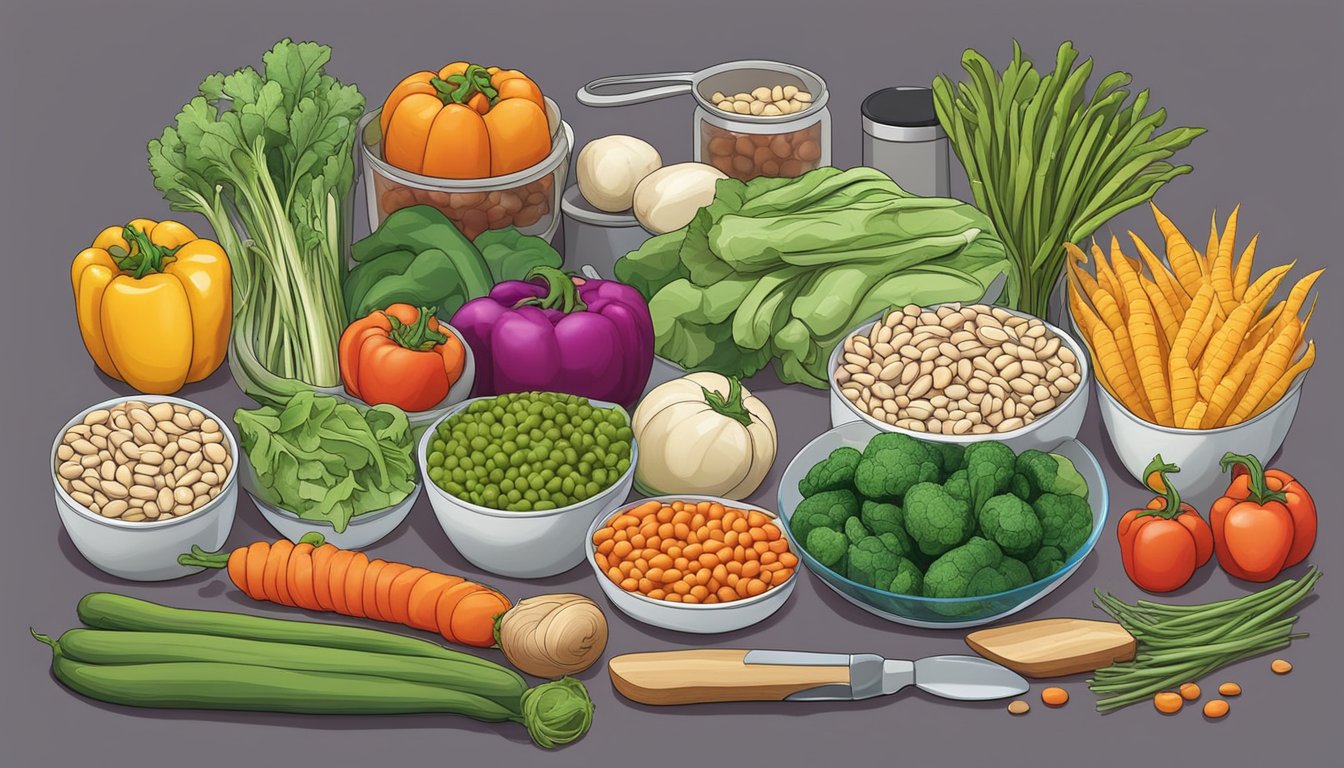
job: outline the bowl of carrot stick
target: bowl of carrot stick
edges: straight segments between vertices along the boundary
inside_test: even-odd
[[[1228,451],[1268,458],[1279,450],[1295,417],[1306,376],[1315,361],[1316,347],[1306,335],[1316,301],[1307,302],[1323,269],[1312,272],[1294,282],[1283,300],[1271,301],[1295,264],[1275,266],[1253,278],[1256,237],[1236,256],[1237,209],[1230,214],[1221,232],[1215,222],[1202,252],[1156,207],[1152,208],[1165,247],[1160,255],[1131,231],[1134,259],[1114,236],[1107,252],[1094,241],[1087,252],[1073,243],[1068,245],[1069,314],[1092,360],[1099,386],[1099,408],[1113,447],[1128,471],[1138,480],[1155,452],[1182,468],[1181,487],[1192,496],[1214,491],[1226,482],[1219,461]]]

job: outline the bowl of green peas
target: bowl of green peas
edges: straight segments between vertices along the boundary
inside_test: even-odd
[[[586,533],[596,519],[617,509],[630,493],[638,453],[627,412],[619,405],[561,393],[525,392],[469,399],[453,407],[425,431],[419,443],[418,458],[433,511],[445,533],[464,558],[483,571],[514,578],[539,578],[559,574],[583,563]]]

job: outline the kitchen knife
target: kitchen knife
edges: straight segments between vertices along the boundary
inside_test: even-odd
[[[796,701],[857,700],[895,693],[911,685],[940,697],[959,700],[993,700],[1023,694],[1030,689],[1025,679],[1001,665],[978,657],[953,655],[928,657],[915,661],[885,659],[875,654],[842,654],[765,650],[696,649],[692,650],[628,654],[611,658],[608,667],[614,687],[625,697],[651,706],[733,701]]]

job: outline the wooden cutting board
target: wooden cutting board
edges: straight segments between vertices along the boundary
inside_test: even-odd
[[[1066,618],[1026,622],[971,632],[965,639],[967,644],[981,656],[1001,664],[1025,676],[1040,678],[1056,677],[1091,671],[1119,662],[1133,659],[1136,651],[1136,641],[1122,626],[1112,622]]]

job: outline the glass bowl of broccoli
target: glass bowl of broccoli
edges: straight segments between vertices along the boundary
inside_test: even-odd
[[[1108,495],[1104,475],[1094,456],[1077,439],[1065,439],[1045,450],[1031,449],[1015,452],[1002,442],[987,440],[966,446],[921,440],[901,433],[883,432],[864,422],[851,422],[831,429],[802,448],[781,477],[778,506],[790,541],[805,565],[835,592],[863,609],[894,622],[928,628],[965,628],[993,622],[1023,609],[1050,593],[1067,579],[1093,549],[1106,523]]]

